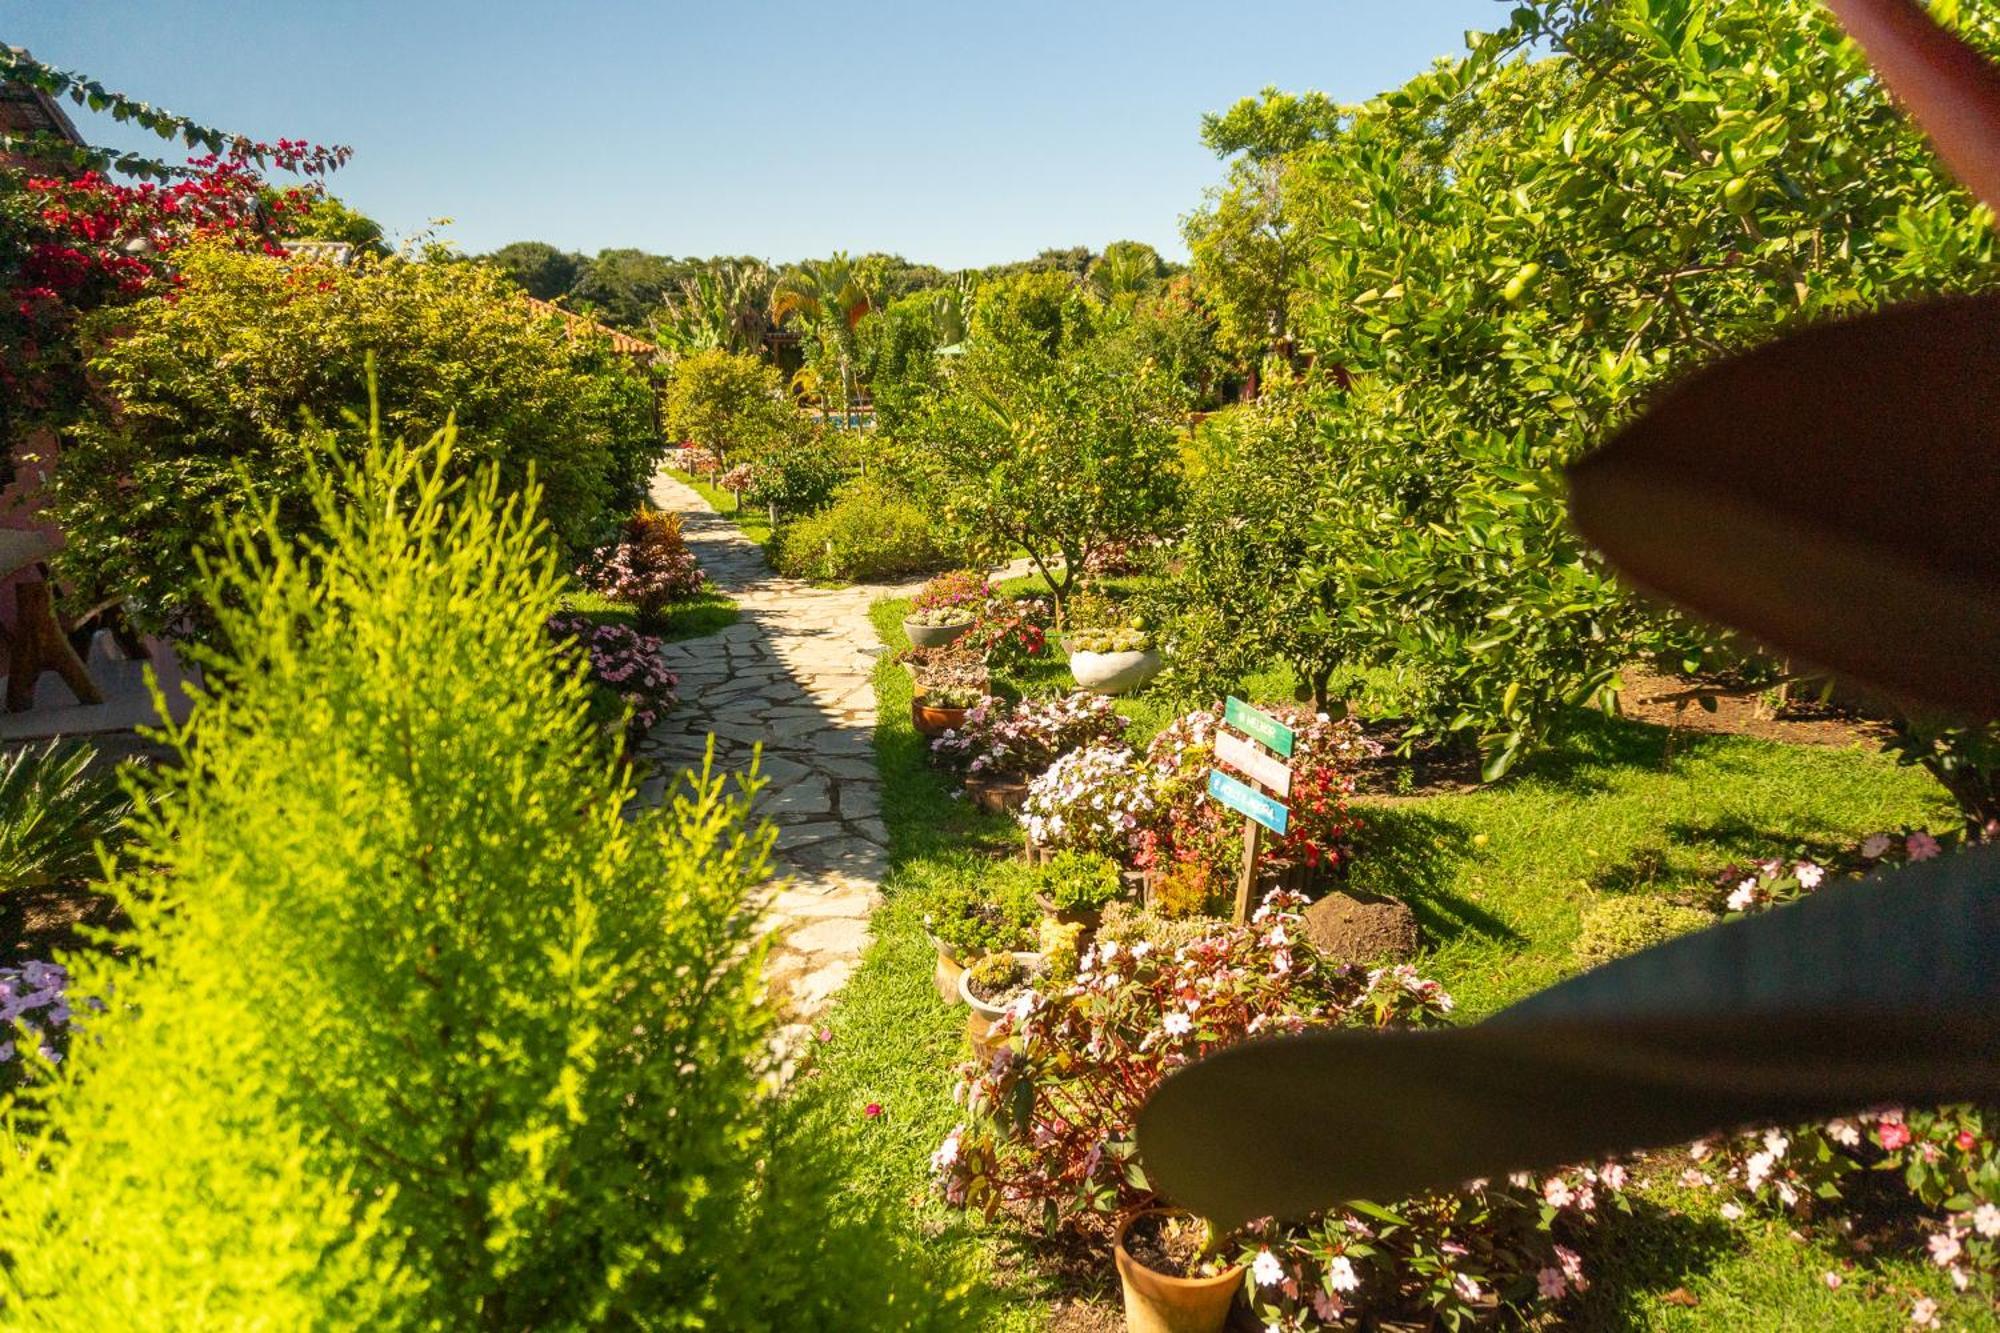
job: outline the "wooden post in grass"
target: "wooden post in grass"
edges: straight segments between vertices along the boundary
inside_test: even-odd
[[[1234,922],[1241,926],[1249,919],[1264,831],[1268,829],[1282,837],[1288,829],[1288,809],[1281,798],[1288,797],[1291,775],[1287,761],[1296,742],[1293,731],[1275,718],[1232,696],[1225,701],[1225,728],[1217,731],[1215,746],[1216,759],[1244,776],[1240,779],[1218,767],[1211,771],[1208,787],[1210,797],[1245,816],[1243,849],[1234,908]]]

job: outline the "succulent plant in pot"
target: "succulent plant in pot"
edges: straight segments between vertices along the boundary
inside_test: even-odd
[[[971,630],[977,618],[976,613],[971,608],[947,606],[912,611],[903,622],[905,632],[915,646],[929,648],[939,647],[953,642]]]
[[[1065,637],[1072,675],[1083,689],[1106,695],[1127,694],[1142,687],[1163,669],[1164,660],[1143,624],[1135,621],[1119,627],[1080,629]]]
[[[964,724],[966,713],[983,702],[987,696],[984,690],[965,685],[920,686],[912,702],[912,719],[916,730],[925,736],[936,737]]]
[[[968,1006],[967,1035],[976,1059],[989,1061],[1005,1039],[1004,1033],[996,1040],[993,1029],[1006,1017],[1017,1014],[1032,1003],[1035,990],[1048,974],[1048,966],[1041,954],[1024,950],[990,954],[964,970],[959,979],[960,996]]]

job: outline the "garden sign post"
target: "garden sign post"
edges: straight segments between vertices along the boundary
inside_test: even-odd
[[[1283,836],[1288,829],[1288,809],[1281,798],[1288,797],[1291,775],[1286,759],[1293,752],[1294,732],[1275,718],[1232,696],[1226,700],[1224,728],[1217,731],[1215,747],[1216,760],[1243,775],[1244,781],[1218,767],[1210,772],[1208,794],[1225,806],[1245,815],[1244,844],[1233,917],[1238,926],[1247,923],[1264,829]]]

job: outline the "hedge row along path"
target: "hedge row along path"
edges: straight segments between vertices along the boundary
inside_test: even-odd
[[[716,634],[666,645],[666,663],[680,677],[681,704],[650,733],[641,751],[657,766],[642,789],[642,799],[657,803],[682,769],[699,766],[712,734],[719,773],[747,772],[756,745],[763,748],[757,812],[777,824],[774,889],[768,909],[777,938],[768,969],[773,992],[787,1018],[780,1048],[795,1049],[861,960],[888,857],[873,739],[877,708],[870,678],[882,647],[869,618],[869,606],[884,596],[908,595],[910,587],[860,586],[827,590],[772,574],[760,548],[688,486],[663,474],[651,487],[654,506],[682,516],[685,537],[712,584],[737,602],[742,619]]]

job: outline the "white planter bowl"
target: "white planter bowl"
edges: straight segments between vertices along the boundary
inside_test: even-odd
[[[1068,664],[1078,685],[1091,692],[1113,696],[1126,694],[1138,689],[1155,677],[1165,664],[1158,650],[1150,650],[1102,653],[1085,651],[1071,652]]]

